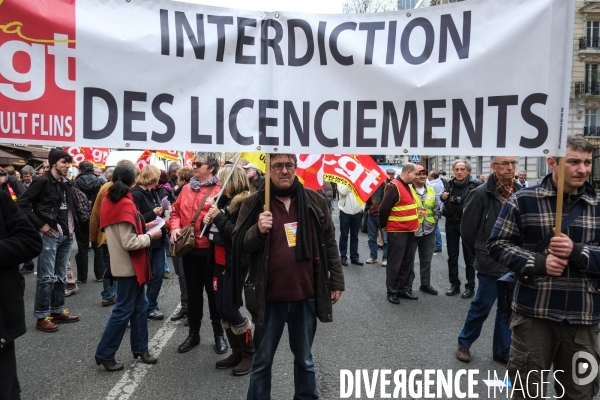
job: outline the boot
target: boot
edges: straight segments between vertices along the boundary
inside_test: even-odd
[[[242,349],[238,337],[234,335],[227,321],[221,321],[222,325],[225,330],[232,352],[228,357],[222,360],[216,362],[216,369],[225,369],[234,367],[238,365],[242,360]]]
[[[200,326],[199,322],[194,321],[190,321],[189,332],[188,336],[182,344],[178,348],[178,353],[184,353],[190,351],[194,347],[200,344],[200,338],[199,334]]]
[[[223,354],[227,352],[228,348],[227,342],[225,339],[223,329],[220,322],[212,322],[213,332],[214,332],[215,346],[215,350],[217,354]]]
[[[231,327],[232,332],[238,339],[241,346],[242,356],[242,360],[233,370],[233,375],[242,376],[251,372],[254,353],[255,352],[252,339],[252,330],[251,323],[246,316],[243,324]]]

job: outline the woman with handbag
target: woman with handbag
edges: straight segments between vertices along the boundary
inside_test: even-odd
[[[162,236],[160,229],[150,233],[145,233],[145,224],[134,203],[129,189],[136,184],[136,171],[129,165],[116,166],[113,175],[113,184],[108,190],[108,194],[101,204],[100,211],[100,229],[104,231],[110,255],[112,276],[118,279],[116,304],[110,316],[95,354],[96,365],[102,364],[107,371],[112,372],[123,370],[123,365],[115,361],[115,355],[127,329],[128,322],[131,321],[131,349],[135,358],[140,357],[143,363],[150,364],[156,363],[157,359],[148,353],[148,333],[147,312],[148,302],[144,285],[151,280],[152,274],[148,252],[151,241]]]
[[[179,256],[178,252],[179,248],[178,243],[185,242],[191,239],[194,246],[184,254],[182,258],[188,298],[188,312],[189,334],[185,341],[178,347],[178,352],[185,353],[200,343],[200,337],[199,333],[203,312],[203,289],[207,295],[211,320],[215,341],[215,351],[219,354],[225,353],[228,348],[220,321],[220,316],[217,310],[213,288],[213,268],[209,261],[210,249],[210,244],[207,237],[208,231],[201,239],[202,223],[204,216],[213,203],[213,198],[220,190],[217,174],[220,163],[218,153],[197,153],[193,165],[194,176],[188,185],[184,186],[173,206],[170,219],[172,254]]]
[[[214,286],[217,308],[222,318],[221,323],[227,335],[232,352],[230,356],[215,363],[217,369],[233,368],[233,375],[240,376],[248,374],[251,370],[254,353],[252,338],[252,327],[249,319],[241,314],[238,306],[233,306],[231,302],[231,259],[233,232],[236,225],[238,214],[243,200],[250,195],[250,190],[248,178],[242,169],[229,165],[220,169],[218,174],[220,182],[225,182],[231,172],[231,177],[225,186],[218,203],[210,208],[203,221],[207,225],[212,224],[209,234],[209,240],[212,244],[212,260],[214,264]],[[249,263],[246,257],[242,274],[245,280]]]
[[[131,191],[134,202],[143,218],[146,223],[154,222],[158,216],[164,216],[164,211],[161,205],[161,201],[155,189],[158,184],[160,176],[160,171],[155,165],[146,165],[141,171],[138,178],[137,184]],[[148,318],[155,320],[163,320],[164,314],[158,309],[158,298],[162,285],[164,277],[164,268],[166,260],[165,240],[167,236],[166,228],[161,228],[164,237],[152,241],[150,248],[150,259],[153,278],[148,287],[147,293],[148,301]]]

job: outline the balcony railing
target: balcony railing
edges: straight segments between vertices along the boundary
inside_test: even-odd
[[[596,126],[585,126],[584,129],[584,136],[600,136],[600,127]]]
[[[572,88],[573,95],[577,96],[582,95],[600,95],[600,80],[592,80],[584,82],[574,82]]]
[[[580,37],[579,40],[579,50],[592,49],[600,49],[600,37]]]

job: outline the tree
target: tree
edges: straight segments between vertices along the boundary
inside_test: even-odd
[[[370,13],[379,12],[392,11],[397,9],[396,0],[345,0],[343,4],[343,13]]]

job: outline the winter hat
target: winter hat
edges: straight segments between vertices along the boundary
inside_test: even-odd
[[[51,168],[54,164],[55,164],[61,159],[66,158],[68,162],[72,162],[72,158],[70,154],[62,150],[57,149],[55,148],[56,149],[51,149],[48,156],[48,161]]]

